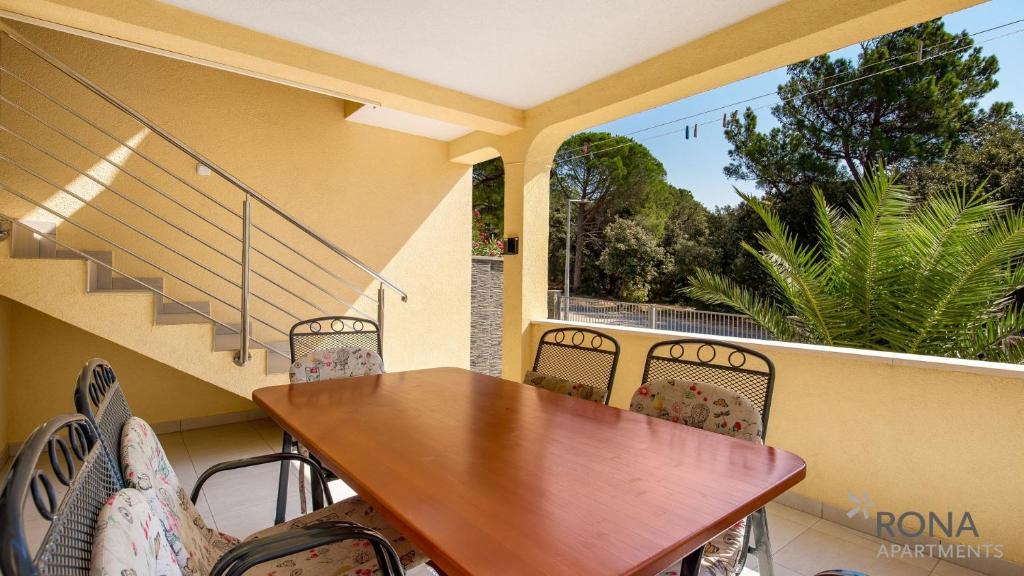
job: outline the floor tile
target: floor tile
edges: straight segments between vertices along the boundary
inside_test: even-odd
[[[775,564],[795,571],[801,574],[810,575],[829,569],[842,568],[870,573],[869,568],[878,561],[878,548],[867,542],[858,544],[811,528],[783,547],[775,555]],[[922,571],[925,576],[929,573]]]
[[[869,542],[877,547],[882,541],[880,538],[854,530],[827,520],[822,519],[814,525],[814,528],[820,531],[842,539],[856,543],[863,542]]]
[[[740,576],[757,576],[761,574],[758,564],[757,558],[752,554],[748,554],[746,564],[741,572]],[[775,563],[773,572],[774,576],[803,576],[798,573],[790,569]]]
[[[768,509],[769,538],[770,537],[772,551],[776,552],[786,545],[809,528],[811,526],[794,520],[789,516],[781,512],[776,507]]]
[[[933,571],[931,576],[984,576],[982,573],[962,567],[944,560],[940,560]]]
[[[248,421],[211,428],[189,430],[180,432],[196,470],[200,473],[215,464],[230,460],[270,453],[274,451]]]
[[[769,513],[769,516],[775,515],[805,526],[811,526],[820,520],[820,518],[795,509],[772,502],[766,505],[766,509]]]
[[[218,530],[227,534],[243,539],[252,534],[273,525],[274,517],[274,505],[257,505],[246,507],[240,507],[215,513]]]
[[[273,451],[280,451],[283,437],[283,432],[279,426],[272,420],[268,419],[262,419],[250,422],[250,425],[270,447]]]

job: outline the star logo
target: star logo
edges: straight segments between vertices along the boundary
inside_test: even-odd
[[[861,513],[864,519],[869,519],[869,510],[875,506],[866,492],[860,497],[848,492],[848,499],[855,505],[846,513],[847,517],[851,519],[859,513]]]

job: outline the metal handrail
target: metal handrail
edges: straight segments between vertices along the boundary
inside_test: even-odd
[[[399,294],[404,302],[409,297],[405,291],[351,254],[328,240],[238,179],[230,173],[162,128],[142,114],[118,99],[47,52],[30,41],[0,20],[0,29],[16,42],[64,74],[148,128],[153,132],[194,160],[205,166],[248,196],[254,199],[315,240],[352,264]]]
[[[77,194],[13,160],[0,152],[0,160],[10,164],[59,191],[66,194],[85,205],[146,238],[175,255],[184,259],[221,280],[237,288],[242,288],[242,285],[202,263],[192,258],[141,229],[100,207],[95,205]],[[296,321],[302,320],[302,318],[261,296],[254,294],[254,296]]]
[[[155,263],[81,224],[74,221],[59,212],[3,183],[0,183],[0,189],[21,199],[26,202],[51,214],[66,223],[79,229],[122,252],[192,288],[228,307],[237,311],[242,312],[239,307],[181,277],[177,274]],[[283,335],[288,336],[287,332],[282,330],[254,315],[250,315],[252,319]],[[240,333],[244,335],[245,331],[243,323],[243,328]]]
[[[113,133],[6,67],[0,66],[1,72],[144,160],[164,174],[242,221],[242,234],[236,233],[182,202],[126,167],[116,163],[64,130],[2,94],[0,100],[83,150],[184,211],[241,244],[241,258],[233,256],[214,243],[205,241],[188,229],[157,213],[83,170],[62,159],[0,122],[0,129],[31,148],[127,202],[241,268],[241,280],[235,281],[151,234],[25,166],[6,154],[0,154],[0,158],[60,192],[91,208],[231,286],[242,290],[239,306],[235,305],[177,274],[58,212],[3,183],[0,189],[20,198],[126,254],[239,313],[241,320],[238,329],[157,290],[153,291],[240,335],[240,350],[234,361],[243,366],[249,358],[250,340],[284,357],[283,352],[250,337],[253,321],[285,336],[287,332],[251,313],[250,298],[256,298],[291,320],[300,320],[297,315],[252,290],[251,275],[256,276],[321,313],[326,313],[323,308],[253,268],[253,252],[298,278],[362,316],[372,318],[363,311],[252,244],[252,235],[255,230],[352,290],[358,297],[376,302],[377,320],[383,332],[385,286],[399,293],[403,301],[407,301],[407,294],[353,255],[323,237],[275,204],[156,124],[14,30],[0,19],[0,31],[59,72],[85,88],[227,182],[244,194],[241,213],[189,182],[135,146],[123,141]],[[259,202],[273,213],[379,282],[376,300],[361,288],[343,278],[253,221],[252,201]],[[120,274],[118,270],[86,255],[89,260]],[[124,273],[139,285],[148,285]],[[75,254],[85,253],[69,247]],[[60,246],[68,245],[53,239]]]
[[[209,314],[152,286],[137,278],[83,251],[77,249],[55,238],[49,238],[53,243],[60,246],[93,263],[130,280],[141,287],[177,304],[205,318],[214,324],[222,327],[234,333],[239,333],[239,330],[230,325],[220,321]],[[290,358],[289,355],[253,337],[252,340],[266,349],[286,358]],[[13,218],[11,222],[15,225],[40,235],[46,235],[46,233]]]
[[[76,110],[50,95],[16,73],[0,65],[0,72],[9,76],[46,99],[53,104],[99,132],[120,146],[124,147],[182,185],[187,187],[235,217],[241,219],[243,215],[208,193],[197,187],[165,167],[137,148],[122,140],[101,126],[93,122]],[[376,299],[367,295],[358,287],[331,271],[254,222],[252,227],[267,237],[352,290],[358,297],[362,297],[376,303]],[[256,249],[261,255],[290,272],[301,277],[301,275],[271,256]],[[339,299],[340,303],[346,304],[355,309],[355,305]],[[321,288],[327,295],[331,294]],[[369,318],[367,314],[359,312]]]
[[[118,190],[51,153],[16,131],[0,122],[0,131],[4,132],[40,153],[115,195],[148,214],[237,265],[241,265],[241,260],[202,240],[180,226],[161,216]],[[28,115],[96,157],[114,167],[118,166],[71,136],[53,127],[29,112],[24,111]],[[301,296],[269,277],[257,271],[253,271],[257,276],[322,313],[326,313],[321,307]],[[360,309],[355,304],[337,296],[314,283],[310,283],[319,291],[367,318],[372,318]],[[175,205],[189,210],[172,197],[141,180],[141,178],[128,171],[118,168],[133,179],[141,183]],[[252,249],[298,277],[302,278],[300,273],[277,261],[257,248]],[[211,224],[216,229],[234,238],[234,234],[216,224]],[[10,101],[0,95],[0,101]],[[25,111],[19,105],[14,106],[20,110]],[[27,169],[19,165],[23,170]]]

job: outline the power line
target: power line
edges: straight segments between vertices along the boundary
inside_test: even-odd
[[[751,109],[757,111],[766,109],[786,101],[849,85],[864,80],[911,66],[925,63],[929,60],[952,53],[984,45],[989,42],[1024,32],[1024,28],[1015,31],[986,39],[968,46],[959,47],[921,57],[895,67],[861,76],[836,84],[812,90],[786,98],[780,98],[779,102]],[[722,106],[655,124],[616,136],[630,136],[719,112],[733,110],[744,104],[771,96],[778,96],[778,90],[772,91],[741,99]],[[1024,22],[1024,18],[1019,18],[1011,21],[926,47],[930,52],[944,45],[962,42],[971,38],[1013,26]],[[593,142],[587,142],[586,147],[576,148],[569,152],[585,152],[583,154],[567,158],[554,164],[565,163],[595,154],[629,146],[629,142],[612,147],[595,150],[593,148],[616,138],[607,138]],[[890,63],[908,56],[922,56],[923,49],[901,53],[865,66],[862,70]],[[643,141],[683,132],[686,127],[636,140]],[[718,123],[717,119],[699,123],[699,127]],[[841,74],[834,74],[821,79],[821,83],[840,76]]]
[[[972,44],[929,55],[920,59],[854,78],[846,81],[801,93],[785,98],[780,98],[779,102],[764,105],[751,109],[755,111],[762,110],[776,105],[849,85],[910,66],[921,64],[930,60],[983,45],[987,43],[1024,32],[1024,27],[1013,31]],[[632,135],[725,110],[734,109],[740,105],[771,96],[779,96],[778,91],[775,91],[744,99],[739,101],[661,123],[620,135],[628,137]],[[684,132],[689,126],[683,128],[662,133],[649,137],[596,150],[590,149],[585,152],[554,163],[558,165],[583,158],[593,154],[606,152],[627,146],[637,142],[643,142]],[[973,33],[962,39],[1004,28],[1024,21],[1024,18]],[[887,63],[919,52],[905,53],[871,65]],[[699,126],[711,125],[720,122],[717,119],[695,124]],[[615,139],[607,139],[587,144],[587,148]],[[951,40],[933,46],[928,50],[932,50],[936,47],[954,42],[958,40]],[[583,150],[583,147],[572,149],[576,151]],[[833,78],[839,75],[833,75],[825,79]]]

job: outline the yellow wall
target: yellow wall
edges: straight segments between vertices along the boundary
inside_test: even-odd
[[[795,453],[807,461],[807,477],[792,492],[844,510],[849,509],[848,494],[869,494],[880,510],[955,512],[971,512],[981,538],[977,542],[968,536],[961,542],[1003,544],[1007,561],[1024,563],[1024,527],[1021,523],[1021,479],[1024,475],[1024,437],[1018,424],[1024,420],[1024,367],[844,349],[751,341],[738,341],[768,355],[775,364],[777,373],[766,443]],[[625,409],[642,376],[645,356],[652,343],[681,337],[679,333],[593,326],[617,338],[622,350],[610,404]],[[538,321],[532,325],[531,340],[534,349],[542,331],[562,324]]]
[[[0,297],[0,465],[5,460],[8,443],[8,399],[10,364],[10,345],[12,304],[10,300]]]
[[[8,384],[9,409],[7,415],[10,442],[20,442],[37,426],[58,413],[74,412],[73,394],[79,370],[89,358],[100,357],[110,362],[122,383],[134,413],[150,422],[156,423],[253,410],[255,406],[248,400],[221,389],[25,306],[7,301],[10,312],[10,366]],[[3,336],[0,327],[0,345]],[[0,316],[4,307],[0,303]]]
[[[344,121],[342,101],[331,97],[18,23],[19,30],[234,174],[305,223],[378,270],[410,293],[406,304],[389,292],[386,320],[385,359],[389,370],[440,365],[468,366],[470,257],[469,250],[471,186],[470,167],[449,162],[446,143]],[[351,291],[257,233],[255,244],[343,298],[376,295],[376,285],[366,276],[258,205],[253,211],[258,224],[357,285],[358,291]],[[2,47],[3,63],[93,117],[124,140],[140,134],[140,129],[6,39]],[[202,279],[203,287],[230,303],[239,301],[238,290],[90,209],[82,207],[74,218],[189,279]],[[238,266],[104,191],[96,197],[95,204],[140,227],[183,253],[232,278],[238,278]],[[109,185],[188,228],[190,232],[232,254],[241,253],[237,243],[122,174],[113,178]],[[242,194],[211,177],[197,177],[194,164],[151,134],[141,134],[140,150],[239,211]],[[145,176],[190,208],[233,231],[240,231],[239,221],[158,172],[137,155],[125,153],[124,168]],[[5,95],[30,107],[107,156],[118,147],[6,78],[1,86]],[[45,144],[47,148],[82,169],[104,165],[7,105],[0,108],[4,123]],[[65,186],[82,186],[75,174],[6,137],[1,140],[5,151]],[[283,270],[257,258],[255,268],[335,314],[347,309]],[[1,162],[0,179],[42,201],[56,190]],[[302,318],[321,314],[255,277],[254,288]],[[58,236],[78,247],[108,249],[105,243],[64,225]],[[254,312],[284,330],[296,320],[255,299]],[[114,262],[135,275],[168,277],[122,254]],[[73,323],[69,302],[33,302],[29,304]],[[0,209],[23,218],[32,207],[0,191]],[[178,298],[210,300],[169,279],[169,291]],[[245,396],[259,383],[213,381]],[[276,342],[286,338],[256,324],[257,337]],[[193,354],[169,363],[184,370],[197,363]],[[376,306],[364,297],[357,304],[372,315]],[[225,305],[214,304],[222,318],[234,316]],[[145,351],[145,346],[132,341],[125,344]],[[138,318],[117,318],[113,322],[135,322]]]

